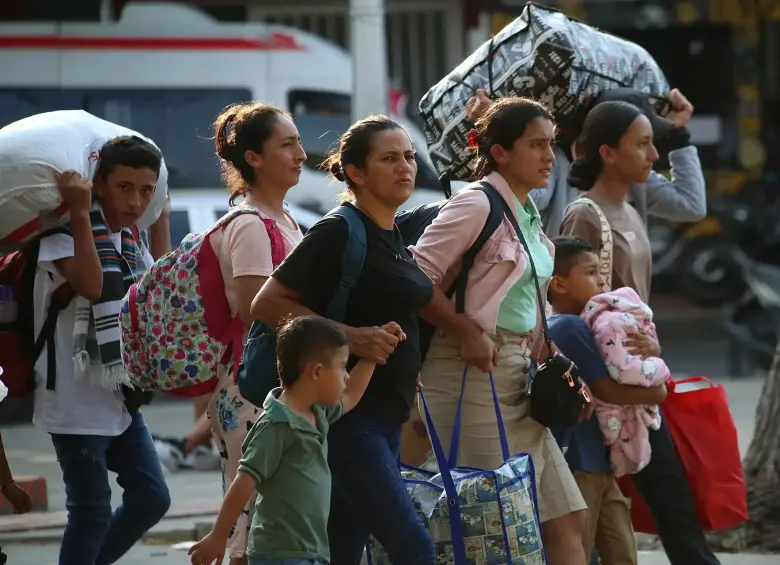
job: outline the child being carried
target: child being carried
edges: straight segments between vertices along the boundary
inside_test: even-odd
[[[663,387],[670,376],[669,368],[661,358],[654,356],[635,355],[628,352],[634,334],[646,335],[657,341],[656,330],[652,318],[652,311],[632,288],[621,288],[593,296],[587,304],[581,316],[590,329],[611,377],[619,384],[646,387]],[[648,435],[648,428],[658,430],[662,421],[658,406],[618,406],[596,401],[595,413],[607,445],[611,446],[611,460],[616,477],[641,471],[650,461],[651,451]]]

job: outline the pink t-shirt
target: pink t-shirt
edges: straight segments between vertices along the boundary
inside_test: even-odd
[[[271,257],[270,241],[264,224],[257,216],[246,214],[237,217],[222,230],[215,232],[211,238],[212,245],[218,258],[224,282],[226,295],[231,311],[234,316],[238,313],[238,302],[236,277],[250,276],[270,277],[274,269]],[[264,216],[276,220],[284,242],[284,255],[287,256],[302,239],[303,235],[296,221],[287,212],[283,218],[276,218],[260,210]]]

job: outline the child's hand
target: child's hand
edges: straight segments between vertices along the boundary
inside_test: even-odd
[[[659,357],[661,354],[660,344],[656,340],[649,336],[636,332],[629,334],[625,343],[626,348],[628,353],[634,355],[639,355],[644,359],[648,357]]]
[[[32,500],[30,496],[19,484],[14,481],[12,481],[2,487],[2,493],[11,504],[13,506],[15,514],[21,514],[29,512],[32,510]]]
[[[192,546],[188,552],[191,557],[191,565],[210,565],[215,562],[218,565],[222,565],[227,545],[227,540],[223,539],[218,539],[212,532],[207,535],[199,542]]]
[[[398,338],[399,342],[405,340],[407,336],[400,326],[400,325],[395,322],[389,322],[380,327],[381,329],[391,334]]]

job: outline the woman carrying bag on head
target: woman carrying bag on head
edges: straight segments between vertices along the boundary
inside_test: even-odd
[[[600,252],[602,265],[609,271],[602,274],[605,280],[611,280],[611,288],[631,287],[646,304],[649,299],[652,274],[652,255],[645,225],[640,215],[627,201],[630,186],[646,181],[659,154],[652,143],[656,127],[639,107],[625,102],[611,101],[598,104],[586,118],[582,133],[576,145],[576,157],[569,174],[569,185],[587,193],[567,208],[561,227],[561,235],[579,236]],[[669,559],[673,565],[717,565],[719,561],[709,547],[697,519],[693,495],[668,429],[663,419],[660,429],[648,431],[652,453],[650,463],[631,478],[650,508]],[[650,337],[637,334],[629,348],[629,354],[660,356],[660,345]]]
[[[466,189],[453,196],[412,249],[417,263],[437,285],[433,299],[421,316],[439,328],[431,343],[421,375],[432,417],[445,453],[450,449],[458,402],[461,393],[464,364],[472,365],[463,398],[457,460],[449,464],[487,469],[498,468],[503,462],[502,450],[496,434],[496,420],[488,371],[492,372],[511,454],[530,453],[534,462],[542,535],[550,565],[582,565],[586,563],[582,542],[586,505],[562,454],[548,428],[531,418],[528,392],[532,358],[550,362],[549,342],[541,339],[543,327],[539,299],[552,273],[554,248],[543,232],[539,214],[528,194],[533,189],[546,186],[554,160],[555,127],[550,112],[537,101],[511,97],[494,103],[477,123],[469,139],[478,156],[477,178],[487,182],[500,194],[506,218],[477,255],[468,277],[464,313],[459,313],[443,291],[449,287],[463,257],[486,223],[490,205],[485,192]]]

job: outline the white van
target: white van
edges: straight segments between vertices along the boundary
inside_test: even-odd
[[[172,203],[182,222],[190,224],[188,231],[200,231],[201,220],[192,202],[200,198],[228,201],[227,191],[221,185],[210,127],[219,112],[230,103],[255,99],[271,102],[291,111],[309,157],[298,185],[289,193],[289,203],[321,213],[333,207],[342,188],[317,168],[351,120],[352,63],[348,52],[316,36],[291,28],[254,23],[223,23],[194,8],[182,4],[144,2],[127,4],[118,23],[0,23],[0,126],[39,112],[79,108],[105,119],[136,130],[152,138],[162,148],[170,173]],[[409,129],[419,149],[417,189],[407,205],[411,206],[443,199],[436,174],[426,153],[424,136],[416,126],[399,117]],[[177,200],[188,204],[177,210]]]
[[[172,194],[170,221],[172,242],[175,247],[189,233],[197,233],[206,231],[221,217],[227,213],[229,196],[226,190],[176,189]],[[287,207],[288,211],[298,223],[304,233],[323,215],[294,204],[288,203]]]

